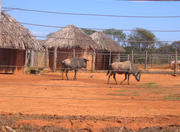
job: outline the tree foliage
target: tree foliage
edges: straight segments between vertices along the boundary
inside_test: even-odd
[[[156,51],[154,52],[159,53],[174,53],[175,50],[172,48],[172,45],[164,42],[159,42],[158,45],[158,47],[156,47]]]
[[[172,46],[173,49],[178,51],[179,53],[180,51],[180,41],[174,41],[171,46]]]
[[[146,50],[150,52],[154,51],[155,47],[156,37],[153,33],[145,29],[139,28],[137,28],[133,31],[132,31],[128,38],[128,43],[131,48],[138,51],[142,51]]]
[[[109,29],[102,31],[109,36],[114,40],[116,41],[123,46],[127,46],[125,44],[127,43],[123,42],[126,40],[126,34],[121,30],[114,29],[112,28],[113,29]]]
[[[84,28],[81,29],[87,34],[90,35],[94,33],[95,32],[97,31],[95,30]]]

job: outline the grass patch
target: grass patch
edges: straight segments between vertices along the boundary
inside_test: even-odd
[[[130,94],[126,94],[118,93],[111,93],[107,95],[116,96],[132,96]]]
[[[158,84],[154,82],[149,82],[151,83],[147,83],[140,85],[140,87],[153,88],[158,88],[160,86]]]
[[[151,83],[146,83],[139,86],[142,88],[144,88],[144,91],[152,94],[161,94],[165,92],[165,89],[161,87],[160,88],[160,84],[159,86],[158,84],[154,82],[149,82]]]
[[[180,101],[180,96],[165,96],[164,99],[166,100],[179,101]]]
[[[125,90],[121,90],[121,92],[117,91],[115,92],[117,93],[111,93],[107,95],[116,96],[139,96],[139,95],[136,91],[130,92]],[[127,92],[128,92],[128,93],[127,94]]]

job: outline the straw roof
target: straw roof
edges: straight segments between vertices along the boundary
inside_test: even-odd
[[[89,36],[97,43],[101,50],[105,50],[113,52],[125,52],[125,49],[122,47],[116,42],[109,37],[107,35],[102,32],[96,32],[91,35]]]
[[[7,14],[3,12],[1,12],[1,16],[0,31],[0,48],[5,48],[20,49],[24,49],[22,50],[28,49],[41,50],[42,48],[37,39],[31,34],[29,30],[24,27],[24,26],[17,22],[14,18]]]
[[[74,25],[70,25],[66,27],[65,27],[58,31],[50,35],[46,41],[45,44],[48,48],[56,47],[59,48],[68,48],[66,49],[74,48],[91,49],[96,49],[98,48],[96,43],[90,38],[92,37],[90,37],[80,29],[74,26]]]
[[[44,47],[45,47],[45,40],[38,40],[39,44]]]

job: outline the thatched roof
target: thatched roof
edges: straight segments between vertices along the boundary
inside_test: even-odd
[[[7,14],[3,12],[1,14],[1,20],[2,20],[0,24],[0,37],[1,41],[0,44],[0,48],[5,48],[20,49],[24,49],[22,50],[28,49],[41,50],[42,48],[37,39],[31,34],[29,30],[24,27],[24,26],[17,22],[14,18]]]
[[[45,44],[46,41],[44,40],[38,40],[39,44],[44,48],[44,50],[47,48]]]
[[[58,31],[50,35],[46,41],[45,44],[48,48],[56,47],[59,48],[68,48],[66,49],[74,48],[78,47],[84,49],[96,49],[98,48],[96,43],[90,38],[92,37],[90,37],[80,29],[74,26],[75,25],[70,25],[66,27],[65,27]]]
[[[116,42],[109,37],[105,34],[102,32],[96,32],[91,35],[90,36],[98,45],[100,48],[100,49],[114,52],[125,52],[125,49],[122,47]]]

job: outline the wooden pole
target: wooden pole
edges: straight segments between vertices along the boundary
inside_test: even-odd
[[[110,50],[109,57],[109,65],[111,65],[111,55],[112,57],[111,52]]]
[[[77,57],[76,56],[76,49],[74,47],[73,52],[73,58]]]
[[[30,63],[30,67],[33,67],[34,65],[34,52],[35,51],[31,50],[31,54]]]
[[[24,75],[26,70],[26,69],[28,66],[28,50],[25,50],[25,60],[24,71]]]
[[[105,55],[107,55],[103,53],[103,70],[105,70],[105,63],[106,59],[105,61]]]
[[[45,67],[48,68],[49,66],[49,60],[48,62],[49,58],[48,60],[49,56],[48,49],[47,47],[45,50]]]
[[[171,61],[173,60],[173,56],[171,54],[170,56],[170,61],[169,68],[171,65]]]
[[[132,49],[131,58],[132,63],[134,63],[134,53]]]
[[[145,70],[147,70],[147,66],[148,54],[146,50],[145,57]]]
[[[53,62],[54,60],[53,65],[53,70],[55,73],[57,66],[57,48],[55,46],[54,51],[54,58]]]
[[[178,74],[177,73],[177,49],[175,52],[175,57],[174,70],[174,75]]]
[[[93,55],[92,66],[92,72],[96,71],[95,70],[96,57],[96,53],[94,49]]]
[[[25,68],[29,67],[28,66],[28,58],[29,60],[28,55],[29,50],[26,50],[25,53]]]
[[[168,55],[168,62],[170,68],[170,55]]]
[[[153,66],[153,55],[151,53],[151,69]]]
[[[127,59],[129,62],[130,58],[130,55],[128,54]]]

